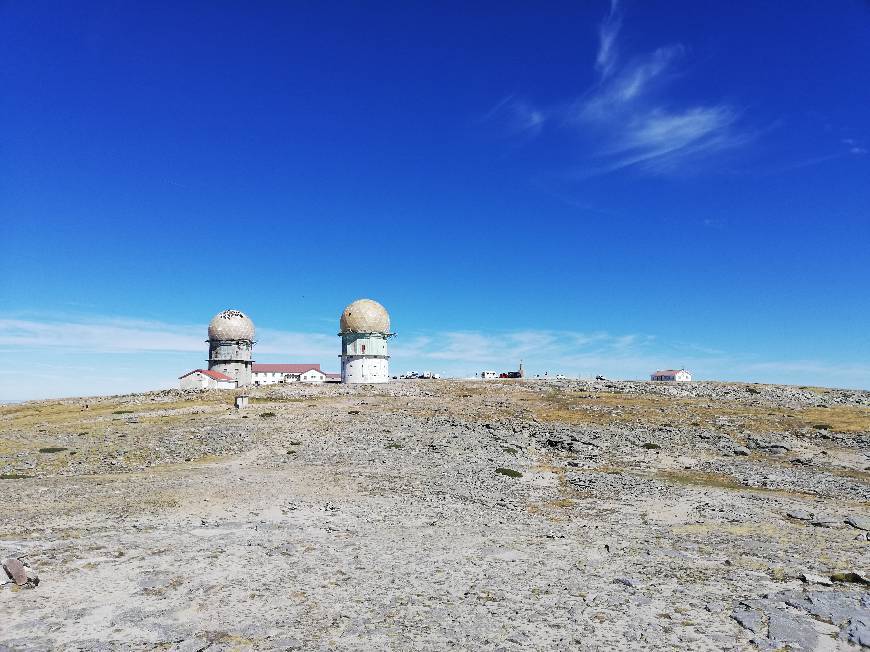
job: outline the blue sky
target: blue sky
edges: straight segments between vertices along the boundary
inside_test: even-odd
[[[337,371],[337,320],[343,306],[361,296],[382,301],[394,318],[393,371],[430,369],[464,376],[484,368],[511,369],[521,357],[530,371],[639,378],[660,367],[687,366],[700,378],[870,387],[870,4],[846,0],[836,4],[757,5],[703,2],[464,3],[99,3],[7,2],[0,4],[0,302],[1,400],[116,392],[175,385],[178,374],[203,364],[205,329],[212,314],[229,307],[245,310],[259,327],[259,361],[314,361]]]

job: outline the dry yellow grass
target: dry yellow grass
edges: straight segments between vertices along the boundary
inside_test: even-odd
[[[89,403],[87,410],[82,407],[88,402],[84,400],[73,402],[44,402],[24,405],[0,407],[0,431],[29,429],[34,427],[57,426],[72,424],[82,425],[101,418],[147,418],[156,412],[198,408],[210,408],[231,406],[233,402],[233,395],[208,394],[185,400],[170,402],[151,402],[136,404],[112,401]]]
[[[844,433],[870,432],[870,408],[854,406],[836,406],[829,408],[808,408],[793,410],[778,407],[747,405],[731,401],[714,401],[704,398],[675,398],[666,396],[554,391],[530,400],[535,417],[544,421],[602,425],[610,423],[627,424],[641,423],[654,427],[677,426],[705,427],[737,432],[746,429],[761,432],[797,430],[827,426],[833,431]],[[720,417],[726,418],[734,426],[721,426],[716,423]]]
[[[822,425],[828,425],[832,431],[843,433],[870,432],[870,408],[851,406],[839,406],[830,408],[807,408],[796,413],[792,416],[799,419],[807,425],[814,427]]]

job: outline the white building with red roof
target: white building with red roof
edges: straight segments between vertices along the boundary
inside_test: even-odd
[[[265,385],[281,383],[303,382],[308,383],[338,382],[341,378],[340,374],[330,374],[322,371],[319,363],[287,364],[254,363],[252,370],[252,384],[257,385]]]
[[[238,386],[236,380],[224,374],[214,370],[196,369],[179,377],[180,389],[234,389]]]
[[[684,369],[676,370],[671,369],[667,370],[658,370],[651,374],[650,379],[654,381],[688,382],[692,380],[691,373]]]

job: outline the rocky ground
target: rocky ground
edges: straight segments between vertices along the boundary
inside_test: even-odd
[[[402,381],[379,387],[281,386],[253,390],[251,408],[235,411],[232,392],[161,392],[129,396],[38,402],[0,408],[0,553],[12,571],[0,570],[0,650],[653,650],[857,650],[870,644],[870,392],[720,383],[669,384],[565,381]]]

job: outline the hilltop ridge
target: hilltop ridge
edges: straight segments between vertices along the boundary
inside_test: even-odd
[[[588,381],[440,381],[402,381],[374,387],[285,385],[251,389],[251,408],[233,409],[233,392],[168,390],[141,394],[42,401],[0,407],[0,475],[6,505],[0,517],[0,555],[26,557],[43,580],[34,590],[0,589],[8,613],[0,644],[19,649],[98,647],[105,649],[562,649],[772,649],[783,646],[847,650],[870,644],[870,596],[863,582],[870,564],[870,391],[770,385]]]

